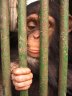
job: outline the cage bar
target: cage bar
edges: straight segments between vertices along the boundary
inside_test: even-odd
[[[40,15],[40,26],[41,24],[40,29],[40,96],[48,96],[48,2],[50,1],[46,0],[40,0],[40,8],[41,6]]]
[[[68,19],[69,11],[68,13],[69,5],[69,0],[61,0],[60,3],[60,14],[61,12],[60,16],[61,14],[60,23],[60,32],[61,30],[60,35],[60,60],[59,73],[59,85],[58,96],[66,96],[67,88],[67,74],[68,60]]]
[[[1,31],[0,29],[1,33],[1,51],[2,65],[2,69],[3,83],[3,96],[11,96],[11,92],[10,88],[11,90],[10,85],[11,85],[10,82],[10,53],[9,40],[9,12],[8,8],[9,8],[8,4],[8,0],[1,0],[0,4],[1,2],[1,10],[3,11],[0,11],[1,13],[0,12],[1,18],[1,25],[2,23],[1,27]]]
[[[26,0],[18,0],[18,42],[19,56],[19,61],[20,67],[27,67],[27,37],[26,24]],[[28,91],[21,91],[20,94],[20,96],[28,96]]]

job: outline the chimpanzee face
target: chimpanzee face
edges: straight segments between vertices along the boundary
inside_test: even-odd
[[[40,49],[39,51],[40,43],[40,17],[36,14],[32,14],[28,16],[27,19],[27,26],[28,40],[27,42],[28,46],[28,54],[33,57],[39,57],[39,55]],[[49,31],[48,29],[49,33],[48,31],[49,35],[48,34],[49,37],[49,43],[51,40],[52,36],[55,31],[55,27],[56,27],[55,23],[55,19],[51,16],[48,17],[49,21]]]

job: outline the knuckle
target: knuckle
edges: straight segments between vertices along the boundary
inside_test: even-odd
[[[30,72],[29,79],[32,79],[33,78],[33,74],[31,73]]]
[[[29,85],[33,84],[32,83],[32,78],[29,82]]]
[[[27,73],[28,72],[31,72],[30,68],[26,68]]]
[[[14,62],[12,63],[11,64],[11,72],[12,74],[17,67],[18,69],[18,64],[15,64]]]
[[[32,80],[31,79],[30,84],[32,84]]]
[[[33,78],[33,74],[31,72],[31,78]]]
[[[25,79],[21,77],[23,76],[20,76],[16,79],[19,80],[20,82]]]
[[[17,82],[13,81],[13,83],[16,88],[21,87],[21,84]]]
[[[21,84],[16,82],[15,85],[17,87],[21,87]]]

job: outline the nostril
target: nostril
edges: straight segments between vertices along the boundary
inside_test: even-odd
[[[34,39],[37,39],[41,36],[39,35],[41,34],[37,33],[33,35]]]

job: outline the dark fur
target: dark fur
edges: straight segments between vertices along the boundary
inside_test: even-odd
[[[56,1],[52,1],[50,0],[49,5],[50,9],[49,11],[49,15],[53,16],[55,18],[56,22],[57,26],[56,24],[57,27],[55,31],[55,34],[52,35],[52,39],[50,44],[49,47],[49,96],[57,96],[57,92],[58,78],[58,73],[59,57],[59,17],[60,19],[59,10],[59,5]],[[38,58],[33,58],[29,56],[28,55],[27,61],[28,59],[28,66],[32,71],[34,75],[33,82],[31,88],[29,90],[29,96],[39,96],[39,62]],[[69,35],[69,52],[68,50],[69,54],[68,67],[68,85],[67,89],[68,88],[67,92],[67,96],[72,96],[72,63],[71,65],[72,61],[72,43],[71,45],[72,41],[72,32],[70,32]],[[28,16],[33,13],[39,14],[40,10],[40,5],[38,0],[37,2],[35,2],[31,4],[27,7],[27,16]],[[16,92],[15,96],[18,94]],[[55,10],[57,11],[52,11]]]

